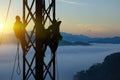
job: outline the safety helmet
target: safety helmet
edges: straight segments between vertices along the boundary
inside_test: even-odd
[[[18,22],[20,19],[20,18],[17,14],[16,19]]]

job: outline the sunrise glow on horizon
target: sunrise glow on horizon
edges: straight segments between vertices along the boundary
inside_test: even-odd
[[[120,0],[56,0],[56,19],[58,19],[62,21],[62,23],[60,29],[61,32],[65,32],[75,34],[81,34],[93,37],[104,37],[119,36],[120,34],[120,8],[119,10],[120,4]],[[5,29],[5,33],[12,32],[13,32],[13,26],[15,21],[15,17],[16,15],[20,15],[22,20],[22,0],[12,0],[12,6],[10,7],[10,11],[9,15]],[[0,21],[3,23],[0,23],[1,26],[4,23],[7,9],[9,0],[1,0],[0,5]]]
[[[4,24],[0,22],[0,31],[2,31],[4,27]]]

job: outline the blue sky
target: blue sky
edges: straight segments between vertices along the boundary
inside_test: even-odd
[[[105,37],[118,36],[120,35],[119,30],[120,32],[120,0],[56,0],[56,4],[57,8],[56,7],[57,18],[59,18],[59,20],[62,20],[61,31],[62,32],[66,32],[74,34],[82,34],[87,35],[93,37]],[[12,5],[10,9],[10,12],[7,24],[10,26],[6,28],[9,30],[10,28],[12,31],[12,27],[14,23],[14,18],[17,14],[21,16],[22,16],[22,0],[12,0]],[[0,21],[3,22],[4,22],[4,20],[8,3],[9,0],[0,0]]]
[[[94,37],[95,36],[99,36],[103,37],[108,36],[113,36],[118,35],[119,37],[120,25],[120,4],[120,0],[58,0],[57,7],[58,7],[58,11],[57,11],[59,15],[63,20],[64,26],[62,26],[63,31],[67,32],[71,32],[77,34],[84,34],[89,35]],[[64,28],[63,27],[66,27],[66,29]]]

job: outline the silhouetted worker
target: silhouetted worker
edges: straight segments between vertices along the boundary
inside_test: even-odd
[[[59,26],[60,28],[61,21],[56,21],[56,19],[53,23],[53,25],[50,25],[48,29],[50,30],[51,35],[55,35],[51,38],[54,40],[58,40],[56,41],[62,40],[62,37],[60,33]]]
[[[13,29],[17,38],[20,42],[22,46],[22,49],[25,49],[27,47],[27,43],[25,39],[25,29],[22,23],[22,21],[21,21],[19,16],[16,16],[16,22],[14,24]]]
[[[49,44],[48,44],[53,54],[55,54],[56,51],[58,47],[59,40],[62,40],[62,37],[60,33],[59,29],[61,22],[62,21],[56,21],[56,19],[53,23],[53,25],[50,25],[48,28],[48,29],[50,32],[50,40],[51,40]]]
[[[43,44],[44,42],[43,46],[43,50],[42,48],[43,52],[44,54],[47,48],[47,46],[49,46],[51,50],[51,51],[54,55],[58,47],[59,40],[62,40],[62,37],[60,33],[59,29],[61,22],[62,21],[56,21],[56,20],[52,22],[54,23],[47,28],[49,29],[43,29],[43,34],[45,35],[42,36]],[[44,55],[45,57],[45,54]]]

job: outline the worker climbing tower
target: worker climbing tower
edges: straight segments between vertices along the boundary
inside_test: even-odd
[[[55,0],[23,0],[23,22],[25,29],[25,34],[27,42],[27,46],[21,45],[24,46],[23,51],[23,80],[56,80],[56,62],[55,58],[56,54],[55,53],[57,49],[58,45],[58,43],[61,38],[59,31],[59,28],[61,21],[57,21],[56,18],[55,4]],[[45,52],[47,48],[47,46],[50,47],[51,53],[50,52],[51,56],[49,59],[44,57],[46,57],[46,56]]]

